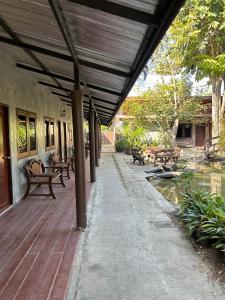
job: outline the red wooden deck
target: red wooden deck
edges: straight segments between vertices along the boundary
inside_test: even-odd
[[[46,197],[30,197],[23,201],[0,217],[0,300],[6,300],[15,299],[17,300],[36,299],[40,300],[45,299],[57,299],[62,300],[65,298],[68,281],[79,235],[79,232],[74,230],[76,221],[75,218],[74,175],[72,175],[70,180],[65,179],[66,188],[59,186],[53,186],[57,197],[56,201]],[[91,187],[89,180],[89,172],[87,172],[87,195],[89,195]]]

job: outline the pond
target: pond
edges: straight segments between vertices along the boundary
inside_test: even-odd
[[[192,189],[203,189],[210,192],[210,193],[214,193],[224,197],[225,199],[225,166],[221,164],[217,164],[212,167],[210,166],[199,166],[197,170],[195,170],[191,186]],[[183,192],[182,184],[179,186],[175,185],[171,179],[163,179],[152,178],[148,179],[163,196],[168,200],[178,205],[181,198],[181,192]]]

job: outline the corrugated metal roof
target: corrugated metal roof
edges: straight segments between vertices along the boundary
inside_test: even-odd
[[[171,1],[161,0],[94,0],[53,0],[62,7],[62,14],[70,34],[72,42],[83,76],[83,90],[85,81],[89,91],[85,90],[85,94],[90,96],[100,119],[103,124],[109,124],[122,102],[126,96],[167,29],[185,0],[175,0]],[[48,85],[52,92],[64,95],[68,100],[69,90],[73,89],[73,82],[74,71],[72,58],[50,4],[51,0],[0,0],[0,36],[1,46],[11,53],[20,68],[25,68],[27,72],[33,72],[40,84]],[[60,101],[64,96],[58,96]],[[87,96],[84,103],[88,101]],[[25,51],[20,46],[24,47]]]

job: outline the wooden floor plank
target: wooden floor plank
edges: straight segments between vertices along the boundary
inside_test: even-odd
[[[30,269],[36,257],[35,255],[26,255],[22,261],[21,262],[17,269],[8,282],[4,289],[1,290],[0,295],[0,299],[5,299],[9,300],[14,299],[14,297],[16,294],[19,288]]]
[[[49,300],[63,300],[65,299],[68,283],[71,270],[71,266],[72,266],[76,250],[76,248],[78,240],[80,233],[79,231],[71,230],[67,243],[62,259],[60,263],[58,271],[55,278],[53,286],[51,292],[49,296]]]
[[[57,207],[53,207],[53,209],[49,215],[46,223],[44,228],[43,229],[39,234],[36,240],[33,244],[29,250],[29,253],[36,253],[40,252],[42,247],[44,247],[43,245],[49,242],[48,240],[50,236],[50,239],[52,239],[52,237],[55,232],[55,227],[58,222],[60,222],[60,219],[63,213],[65,205],[66,204],[61,201],[58,201],[57,203]]]
[[[67,218],[68,212],[71,206],[71,205],[70,201],[64,202],[62,201],[59,205],[58,209],[56,210],[54,215],[49,218],[48,222],[38,238],[34,246],[30,250],[31,253],[36,253],[40,251],[51,251],[55,244],[62,224],[63,223],[65,218]]]
[[[55,253],[54,254],[50,254],[50,255],[46,263],[40,276],[40,278],[35,288],[34,289],[31,299],[34,300],[44,300],[48,298],[49,292],[51,290],[52,284],[60,262],[62,255],[63,254]]]
[[[14,207],[10,208],[10,210],[6,213],[0,217],[0,242],[5,236],[6,235],[10,234],[11,230],[12,230],[18,226],[26,217],[30,215],[31,212],[33,212],[33,208],[27,200],[23,200],[22,202],[21,200],[21,206],[17,210],[18,204]],[[43,202],[37,201],[33,204],[37,207],[43,205]],[[6,230],[7,227],[7,232]]]
[[[43,227],[47,219],[45,215],[44,217],[39,220],[35,225],[32,231],[26,239],[9,259],[2,269],[0,273],[0,291],[6,285],[12,274],[18,266],[21,260],[23,259],[27,252],[30,247],[40,231]]]
[[[44,267],[49,256],[49,253],[40,253],[29,271],[29,272],[26,277],[22,284],[19,288],[14,300],[30,300],[36,286]]]
[[[2,240],[0,246],[0,252],[3,256],[5,252],[9,255],[13,253],[19,246],[29,233],[30,232],[32,227],[39,219],[42,214],[46,209],[46,207],[41,206],[41,207],[32,213],[21,222],[11,234],[4,237],[6,238]],[[0,260],[0,265],[1,263],[1,258]]]
[[[74,174],[71,174],[71,180],[65,180],[66,188],[59,186],[53,186],[57,199],[53,200],[45,197],[30,197],[25,201],[23,201],[4,215],[0,216],[0,237],[2,242],[0,244],[0,292],[1,290],[0,300],[27,300],[36,299],[40,300],[49,299],[64,299],[75,253],[79,232],[74,230],[76,226],[75,183]],[[90,193],[91,185],[89,181],[86,186],[87,198]],[[88,170],[85,178],[89,178]],[[40,187],[40,192],[45,188]],[[7,232],[7,225],[9,229]]]

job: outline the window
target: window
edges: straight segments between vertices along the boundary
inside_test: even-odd
[[[191,138],[192,136],[192,125],[190,124],[183,124],[179,125],[177,133],[177,138]]]
[[[73,139],[72,132],[72,127],[71,123],[69,123],[67,124],[68,136],[68,142],[71,143],[72,143]]]
[[[33,155],[37,153],[36,129],[36,114],[18,109],[17,110],[17,141],[18,155],[20,158],[29,156]]]
[[[55,148],[55,134],[54,119],[46,117],[45,118],[45,145],[46,151],[50,150]]]

